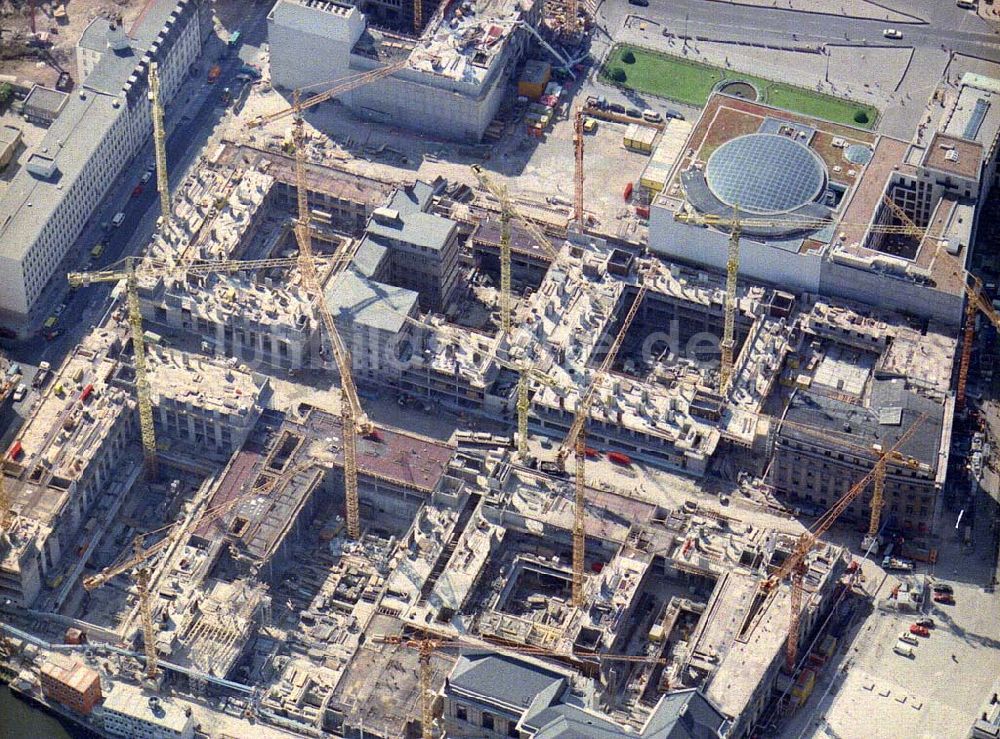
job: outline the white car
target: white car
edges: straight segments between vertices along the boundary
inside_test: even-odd
[[[148,183],[152,176],[152,171],[147,170],[142,176],[141,179],[141,183],[143,184]]]
[[[883,30],[883,36],[888,39],[903,39],[903,34],[899,30],[890,28],[888,28]]]
[[[28,388],[25,384],[21,383],[16,388],[14,392],[12,397],[14,402],[19,402],[23,400],[26,396],[28,392]]]

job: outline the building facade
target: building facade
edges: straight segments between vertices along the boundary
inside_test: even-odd
[[[11,182],[0,203],[0,320],[14,330],[24,331],[38,297],[113,182],[149,138],[152,128],[150,103],[148,99],[148,64],[158,62],[163,98],[168,108],[198,55],[207,31],[211,29],[211,4],[205,0],[155,0],[129,37],[118,22],[100,18],[91,23],[79,43],[81,80],[43,140]]]
[[[99,673],[68,656],[56,653],[52,655],[40,668],[40,679],[42,691],[44,696],[61,704],[82,715],[89,715],[102,698]]]

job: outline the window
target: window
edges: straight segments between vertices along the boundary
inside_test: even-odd
[[[494,719],[492,715],[486,712],[483,712],[482,717],[482,724],[481,724],[483,728],[491,731],[494,730]]]
[[[517,728],[516,722],[508,722],[507,736],[516,738],[520,737],[520,733]]]
[[[466,707],[459,704],[456,708],[456,718],[461,721],[468,721],[468,713]]]

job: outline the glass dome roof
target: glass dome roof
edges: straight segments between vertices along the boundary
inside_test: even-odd
[[[771,134],[748,134],[731,140],[719,147],[710,157],[705,170],[706,181],[713,194],[726,205],[757,214],[771,214],[788,212],[816,199],[825,187],[826,171],[822,160],[807,147],[783,135]]]

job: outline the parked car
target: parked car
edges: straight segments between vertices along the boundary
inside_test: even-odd
[[[930,633],[927,627],[922,626],[918,624],[914,623],[909,628],[909,632],[914,635],[926,638],[930,636]]]
[[[888,28],[883,30],[883,36],[888,39],[893,39],[897,40],[903,38],[903,34],[896,29]]]
[[[897,641],[893,648],[893,653],[910,658],[914,658],[914,652],[912,646],[901,641]]]
[[[954,597],[948,593],[936,592],[933,596],[933,601],[940,604],[947,605],[954,605],[955,601]]]
[[[613,113],[621,115],[625,115],[626,111],[625,106],[619,103],[609,103],[606,109]]]
[[[642,113],[643,119],[647,121],[657,123],[662,122],[663,118],[661,114],[657,111],[650,109],[645,109]]]
[[[680,112],[676,110],[671,109],[664,112],[666,117],[675,119],[680,120],[684,120],[685,116]]]
[[[935,622],[933,618],[929,617],[919,618],[915,623],[918,625],[926,628],[931,629],[935,627]]]
[[[642,7],[649,7],[649,0],[628,0],[630,4]]]
[[[152,176],[152,172],[148,170],[144,172],[141,178],[141,184],[148,183]]]
[[[898,636],[898,640],[912,645],[916,645],[919,643],[917,639],[913,635],[909,633],[904,631]]]
[[[12,397],[14,402],[19,402],[23,400],[26,396],[28,392],[28,387],[23,383],[19,383],[14,392]]]
[[[953,595],[953,590],[952,586],[946,583],[934,583],[932,586],[932,590],[936,593],[942,593],[946,594]]]
[[[136,185],[132,192],[132,197],[136,197],[140,196],[143,192],[144,188],[141,182]]]

